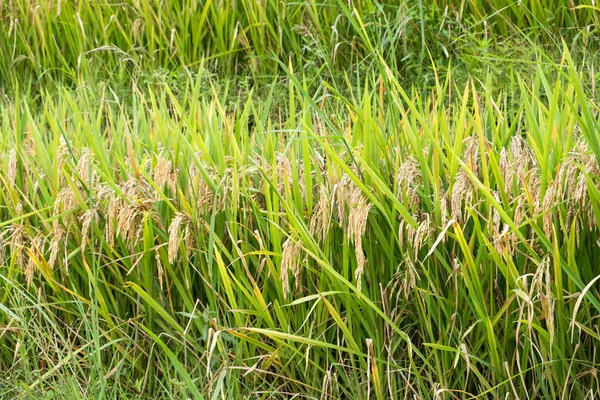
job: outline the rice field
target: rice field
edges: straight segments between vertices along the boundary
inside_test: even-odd
[[[486,1],[381,2],[374,0],[288,2],[184,0],[108,2],[9,0],[0,3],[0,358],[0,399],[592,399],[599,397],[600,291],[600,138],[597,28],[600,10],[594,1]]]

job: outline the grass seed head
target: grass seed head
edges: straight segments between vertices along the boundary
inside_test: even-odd
[[[54,214],[57,216],[63,213],[66,213],[62,217],[63,222],[67,227],[72,225],[75,220],[73,216],[73,212],[79,205],[75,194],[72,188],[69,186],[62,189],[57,195],[54,204]],[[54,221],[54,225],[58,225],[60,223],[58,217]]]
[[[535,155],[533,151],[524,139],[520,135],[516,135],[511,138],[511,151],[513,158],[513,163],[512,168],[515,173],[520,177],[524,176],[527,170],[536,166],[536,160]]]
[[[155,251],[155,258],[157,270],[157,275],[159,282],[159,284],[162,291],[163,288],[164,270],[160,256],[158,249],[156,250]]]
[[[344,173],[339,181],[333,185],[334,208],[338,217],[338,219],[342,225],[342,226],[346,224],[347,218],[347,199],[349,195],[350,189],[353,183],[351,179],[348,175]]]
[[[468,167],[473,173],[474,175],[479,176],[479,172],[480,156],[479,142],[477,137],[469,137],[465,139],[466,147],[464,153],[463,158]]]
[[[373,205],[368,202],[366,197],[358,186],[354,185],[347,193],[347,197],[346,201],[349,208],[347,232],[348,238],[356,244],[364,234],[366,230],[366,225],[369,212]]]
[[[502,253],[505,248],[502,244],[503,238],[506,232],[504,231],[501,232],[501,219],[499,211],[495,207],[491,207],[490,211],[491,213],[491,223],[490,225],[493,245],[498,253]],[[495,200],[501,205],[501,200],[498,192],[496,190],[493,195]]]
[[[422,218],[422,220],[419,224],[415,232],[414,237],[412,241],[413,250],[414,254],[414,259],[417,259],[418,253],[426,239],[430,239],[433,235],[435,231],[435,226],[429,214],[425,214]]]
[[[45,241],[46,240],[44,236],[40,234],[35,237],[31,242],[30,247],[30,251],[26,269],[25,272],[27,287],[31,286],[36,268],[36,259],[39,260],[43,258],[43,256]]]
[[[63,136],[60,136],[59,143],[57,149],[57,170],[62,171],[64,166],[65,166],[66,161],[69,154],[69,148]]]
[[[413,262],[407,253],[405,253],[403,262],[399,265],[399,269],[402,269],[402,265],[404,268],[402,272],[402,279],[400,280],[399,293],[404,295],[405,300],[408,300],[409,296],[413,292],[419,278],[417,270]]]
[[[159,156],[155,167],[153,175],[153,179],[158,188],[162,190],[166,187],[170,189],[171,193],[176,193],[177,173],[172,164],[171,160],[165,157]]]
[[[302,256],[302,247],[299,243],[295,242],[290,238],[287,238],[282,247],[282,257],[280,273],[280,277],[282,284],[284,298],[288,298],[290,292],[289,275],[291,271],[296,280],[296,287],[298,284],[298,279],[300,276]]]
[[[197,210],[200,215],[204,215],[206,211],[211,209],[213,204],[214,198],[214,191],[213,191],[204,177],[200,172],[195,169],[191,174],[192,178],[192,182],[195,182],[196,192],[196,206]],[[213,182],[218,182],[217,175],[215,171],[209,169],[207,172],[209,176]]]
[[[10,252],[14,255],[15,259],[15,264],[19,267],[24,271],[26,267],[25,262],[26,248],[28,240],[28,236],[24,225],[15,223],[11,225],[10,232],[11,230],[10,239]]]
[[[397,176],[397,181],[398,189],[400,201],[404,195],[406,195],[408,203],[414,211],[418,210],[419,208],[420,199],[418,193],[418,188],[422,183],[422,174],[418,162],[411,156],[409,156],[406,161],[401,164]]]
[[[285,190],[286,186],[291,186],[293,178],[292,169],[290,161],[287,156],[283,153],[276,154],[276,166],[275,170],[277,182],[277,190],[281,196],[285,196]]]
[[[362,277],[366,261],[362,245],[362,237],[365,233],[367,224],[368,215],[372,205],[368,201],[366,197],[358,186],[354,184],[347,188],[345,193],[347,197],[346,202],[349,209],[347,231],[348,240],[352,241],[354,245],[357,262],[357,267],[355,271],[355,276],[357,283],[357,288],[361,290]]]
[[[555,332],[554,319],[555,302],[553,296],[551,284],[552,280],[550,267],[551,265],[551,257],[547,255],[539,262],[532,284],[534,284],[536,289],[536,296],[540,301],[542,306],[542,310],[550,338],[550,345],[553,341]]]
[[[11,149],[9,156],[8,167],[8,171],[7,175],[8,181],[11,187],[14,187],[16,181],[17,173],[17,154],[15,149]]]
[[[505,147],[501,149],[499,160],[499,167],[501,175],[505,188],[506,192],[510,195],[512,194],[512,185],[515,174],[508,152]]]
[[[147,207],[144,203],[135,202],[127,205],[119,210],[118,214],[116,234],[124,239],[128,244],[131,249],[138,243],[143,233],[145,213],[149,211]]]
[[[555,211],[554,210],[555,206],[563,200],[564,193],[563,184],[567,168],[561,167],[559,170],[555,179],[548,187],[541,203],[541,205],[537,211],[538,214],[543,213],[543,231],[546,236],[551,237],[553,221]]]
[[[446,227],[448,224],[450,220],[449,213],[449,200],[447,195],[442,188],[440,192],[440,211],[441,223],[442,227]],[[446,240],[445,235],[443,241],[445,241]]]
[[[63,244],[67,237],[66,231],[59,225],[54,227],[52,234],[52,238],[50,244],[50,254],[48,263],[50,268],[54,269],[57,264],[58,257],[61,249],[61,244]]]
[[[86,210],[80,218],[81,224],[82,225],[81,230],[81,243],[82,251],[84,250],[87,242],[89,238],[89,234],[91,226],[93,221],[97,223],[98,219],[98,213],[96,209],[92,208],[87,210]]]
[[[168,255],[169,263],[172,264],[177,261],[180,251],[182,241],[185,246],[185,256],[187,257],[192,246],[192,240],[191,219],[185,214],[180,212],[176,214],[171,223],[168,230],[169,235],[168,248]]]
[[[90,150],[86,148],[82,150],[80,157],[77,163],[76,169],[78,173],[80,178],[87,184],[93,187],[98,179],[97,174],[94,167],[94,163],[93,156]]]
[[[113,193],[109,202],[107,212],[107,218],[105,232],[105,237],[110,246],[114,247],[115,243],[116,231],[116,226],[119,212],[120,204],[121,203],[114,193]]]
[[[451,218],[460,223],[464,223],[463,216],[463,205],[465,209],[472,205],[473,195],[473,187],[469,178],[465,171],[462,170],[456,175],[454,184],[452,188],[451,201]]]
[[[311,218],[309,227],[311,234],[315,236],[320,242],[324,241],[328,234],[331,222],[331,200],[328,188],[323,183],[319,190],[319,201],[313,211]]]

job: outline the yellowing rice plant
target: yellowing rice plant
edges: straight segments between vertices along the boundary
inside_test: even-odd
[[[599,396],[600,142],[593,38],[587,36],[581,48],[565,43],[551,51],[534,50],[536,59],[522,69],[497,72],[494,59],[485,68],[462,74],[461,68],[479,63],[459,49],[458,66],[435,58],[445,34],[461,45],[503,47],[508,34],[539,44],[554,29],[577,45],[598,12],[596,5],[572,6],[555,1],[555,14],[538,2],[496,4],[475,1],[404,4],[396,8],[377,2],[124,2],[121,4],[66,1],[44,3],[23,0],[0,4],[0,18],[13,24],[0,28],[0,80],[7,84],[0,99],[0,399],[591,399]],[[96,65],[93,56],[110,45],[130,54],[130,60]],[[428,53],[431,60],[421,62],[423,79],[410,83],[411,59],[400,55]],[[472,25],[430,31],[425,20],[447,28],[448,18]],[[395,34],[412,28],[420,40],[402,43]],[[181,32],[195,32],[189,41]]]

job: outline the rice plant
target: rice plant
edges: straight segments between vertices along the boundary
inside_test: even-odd
[[[0,101],[0,385],[0,398],[47,399],[238,399],[349,399],[594,398],[600,395],[597,360],[600,279],[594,263],[600,256],[600,152],[596,66],[593,38],[576,48],[586,28],[597,20],[598,9],[555,2],[490,3],[477,1],[385,4],[374,1],[276,2],[223,1],[134,2],[16,1],[0,3],[2,45],[0,49],[0,80],[7,84]],[[465,24],[448,33],[452,41],[475,45],[481,36],[492,35],[497,50],[505,43],[531,42],[535,59],[504,60],[500,81],[491,60],[482,74],[468,73],[435,57],[436,42],[427,21],[438,21],[441,28],[452,18]],[[401,71],[408,52],[421,60],[429,85],[407,85]],[[113,64],[93,57],[105,51],[119,59]],[[147,80],[147,74],[163,70],[168,78]],[[508,62],[530,65],[525,69],[508,69]],[[489,30],[479,21],[497,21]],[[553,28],[565,39],[559,47]]]

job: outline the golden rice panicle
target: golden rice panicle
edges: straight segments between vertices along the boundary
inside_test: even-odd
[[[518,228],[522,225],[525,220],[527,213],[529,209],[527,199],[526,193],[522,193],[512,201],[511,204],[514,204],[514,210],[513,221],[516,227]],[[507,238],[505,240],[505,242],[509,253],[512,257],[515,254],[517,246],[519,245],[519,241],[518,232],[510,229],[506,223],[500,236]]]
[[[16,223],[13,223],[10,228],[10,239],[9,246],[10,252],[15,258],[15,264],[19,267],[25,272],[26,267],[25,263],[26,249],[28,245],[29,239],[27,234],[25,225]]]
[[[64,187],[57,195],[54,205],[54,214],[59,216],[62,212],[67,214],[62,217],[63,221],[63,225],[58,218],[54,219],[52,233],[51,232],[52,238],[50,244],[50,254],[48,263],[50,268],[53,269],[56,267],[61,246],[67,238],[67,232],[65,229],[71,228],[75,220],[73,213],[71,211],[78,207],[78,203],[72,188],[70,187]]]
[[[533,151],[523,137],[519,135],[516,135],[511,138],[511,151],[513,158],[513,169],[517,175],[517,176],[521,177],[525,176],[525,175],[528,170],[537,166],[535,155]]]
[[[202,174],[199,168],[194,164],[190,167],[189,174],[189,180],[188,191],[190,198],[194,198],[195,200],[196,209],[199,215],[204,215],[209,210],[211,210],[215,194],[206,179]],[[208,177],[214,182],[218,182],[216,172],[211,168],[205,167]],[[202,155],[198,155],[199,158]]]
[[[563,200],[564,193],[563,184],[566,170],[568,169],[563,166],[560,167],[555,179],[548,187],[539,207],[538,206],[537,214],[543,214],[542,221],[543,219],[543,230],[545,235],[549,237],[552,235],[553,221],[556,205]]]
[[[533,283],[536,289],[536,296],[539,300],[542,307],[542,311],[546,324],[550,339],[550,344],[552,344],[555,333],[554,314],[555,306],[555,302],[552,291],[551,259],[549,255],[545,255],[539,263],[535,274]]]
[[[130,249],[133,249],[142,236],[144,224],[143,223],[145,214],[148,210],[143,203],[135,202],[126,205],[119,211],[117,220],[116,231],[116,235],[124,239],[127,243]]]
[[[110,246],[115,247],[116,227],[121,201],[113,192],[109,201],[106,214],[106,218],[105,237]]]
[[[80,178],[87,184],[93,187],[97,183],[98,179],[97,173],[94,167],[94,161],[92,153],[90,149],[85,148],[82,151],[76,166],[77,173],[78,173]]]
[[[450,220],[450,212],[449,199],[447,194],[444,190],[440,181],[440,194],[439,192],[441,226],[445,227],[449,224]],[[445,235],[443,241],[445,242],[446,238]]]
[[[57,149],[57,153],[56,157],[57,161],[57,169],[60,173],[65,166],[69,152],[69,148],[63,136],[60,136],[59,143]],[[61,176],[61,183],[64,183],[65,176]]]
[[[16,181],[18,168],[17,165],[17,154],[15,149],[11,149],[9,153],[8,168],[7,176],[8,182],[11,187],[14,187]]]
[[[474,192],[472,184],[467,174],[464,170],[460,170],[455,177],[454,185],[452,186],[451,197],[451,218],[460,223],[464,222],[463,206],[465,209],[469,208],[472,204]]]
[[[44,247],[46,239],[43,235],[39,234],[32,241],[31,239],[29,256],[25,272],[27,287],[31,286],[33,282],[33,279],[36,268],[36,263],[43,258],[44,251]]]
[[[355,279],[357,283],[357,288],[360,292],[362,289],[362,279],[364,272],[365,265],[367,260],[363,252],[362,245],[362,241],[355,244],[355,250],[357,262],[357,267],[355,271]]]
[[[463,159],[467,166],[473,173],[474,175],[479,176],[480,168],[480,155],[479,142],[477,137],[467,137],[465,140],[465,149],[463,155]]]
[[[491,206],[490,209],[491,216],[490,221],[490,229],[492,238],[492,242],[495,249],[498,253],[502,253],[505,249],[502,243],[504,239],[504,235],[506,234],[507,230],[501,231],[501,219],[499,211],[495,207]],[[493,194],[495,200],[501,205],[501,200],[498,192],[496,190]]]
[[[50,268],[53,269],[56,267],[59,255],[61,249],[61,245],[63,245],[67,237],[67,231],[59,225],[56,225],[52,232],[52,236],[50,244],[50,254],[48,262]]]
[[[537,164],[534,152],[523,138],[519,135],[515,135],[511,139],[510,147],[501,149],[499,160],[499,167],[506,193],[510,200],[519,195],[513,192],[513,187],[514,179],[517,178],[518,187],[522,189],[527,179],[529,172],[537,167]]]
[[[177,177],[177,172],[174,167],[170,159],[166,157],[162,156],[158,156],[156,164],[154,168],[153,174],[153,178],[154,182],[161,191],[166,187],[170,189],[171,193],[176,193]]]
[[[85,250],[85,247],[88,240],[90,240],[90,230],[92,227],[92,222],[97,223],[99,216],[97,210],[94,208],[90,208],[84,212],[80,218],[81,224],[81,245],[82,251]]]
[[[298,281],[301,272],[302,252],[302,247],[300,243],[293,241],[290,237],[282,244],[282,257],[280,271],[280,278],[282,283],[283,295],[286,300],[289,296],[290,292],[289,274],[292,273],[296,281],[295,285],[298,286],[299,282]]]
[[[419,164],[413,156],[408,156],[398,169],[397,178],[397,183],[399,187],[407,187],[421,181],[422,175]]]
[[[342,176],[333,186],[334,209],[341,225],[345,226],[347,219],[348,214],[347,209],[347,201],[349,194],[350,188],[353,183],[350,177],[345,173]]]
[[[578,196],[577,189],[578,177],[580,177],[580,172],[579,170],[582,160],[579,154],[570,156],[563,165],[564,171],[564,181],[563,186],[564,200],[567,214],[565,224],[570,227],[575,222],[576,226],[578,223],[577,217],[585,210],[579,208],[577,203],[576,196]],[[584,200],[581,206],[585,206],[585,199],[578,199],[580,200]],[[576,229],[576,235],[579,236],[579,229]],[[580,241],[578,237],[576,241]],[[587,198],[587,192],[585,196]]]
[[[196,203],[198,211],[202,214],[204,214],[206,210],[212,208],[214,197],[214,193],[213,191],[203,177],[200,177],[198,185],[198,190],[197,199]]]
[[[277,181],[277,190],[281,196],[285,196],[285,189],[291,185],[293,178],[292,169],[291,164],[289,159],[285,153],[278,153],[276,156],[276,164],[275,173]]]
[[[156,249],[154,253],[155,253],[155,259],[157,270],[157,275],[159,282],[159,283],[161,290],[163,289],[164,281],[164,270],[158,249]]]
[[[368,214],[372,206],[368,201],[366,197],[357,185],[353,185],[347,192],[346,202],[349,208],[348,217],[347,235],[349,239],[356,243],[365,233]]]
[[[420,198],[418,194],[418,188],[422,183],[422,174],[418,162],[411,156],[409,156],[406,161],[400,165],[396,179],[397,181],[399,197],[401,201],[406,195],[406,201],[415,212],[420,209]]]
[[[418,253],[421,248],[427,239],[431,239],[435,231],[435,225],[432,219],[429,214],[425,214],[421,216],[421,220],[416,230],[413,237],[411,242],[413,250],[413,254],[415,261],[418,257]]]
[[[192,238],[191,219],[185,213],[178,212],[173,219],[168,230],[169,237],[168,244],[168,259],[170,264],[175,263],[178,259],[182,241],[185,245],[185,256],[187,257],[192,246]]]
[[[398,239],[400,244],[408,246],[413,244],[416,233],[416,228],[412,227],[404,218],[400,222],[398,232]]]
[[[505,190],[510,197],[513,193],[512,186],[515,174],[510,158],[509,153],[506,148],[502,148],[499,159],[499,168]]]
[[[370,210],[372,206],[368,201],[366,197],[357,185],[353,184],[347,189],[346,194],[347,195],[346,202],[349,209],[348,217],[347,234],[348,239],[352,241],[354,245],[357,262],[357,267],[355,271],[355,278],[357,282],[357,288],[361,291],[362,281],[362,276],[364,272],[364,268],[367,261],[362,246],[362,236],[365,234],[368,216]]]
[[[403,258],[403,262],[399,265],[399,269],[404,265],[404,269],[401,274],[402,278],[400,282],[399,290],[399,294],[404,295],[405,300],[407,300],[416,287],[419,277],[418,272],[413,262],[407,253],[405,253]]]
[[[55,199],[54,206],[54,215],[57,216],[63,214],[62,217],[63,222],[66,227],[70,227],[75,221],[73,211],[79,207],[79,202],[78,204],[77,198],[72,188],[69,186],[62,189],[57,195]],[[57,217],[54,221],[54,226],[60,224],[59,220]]]
[[[108,219],[105,232],[108,241],[112,246],[116,237],[120,237],[127,242],[128,247],[131,249],[138,243],[143,231],[143,222],[146,215],[158,223],[160,223],[155,214],[151,206],[155,201],[151,187],[146,181],[139,181],[135,178],[131,178],[121,185],[122,196],[114,193],[111,197],[108,207],[107,214]]]
[[[587,143],[580,141],[576,147],[577,154],[576,156],[577,160],[575,164],[576,173],[571,179],[570,191],[572,203],[569,208],[569,217],[573,218],[577,218],[578,227],[576,229],[578,244],[579,240],[580,229],[584,227],[590,230],[594,229],[596,225],[594,211],[588,191],[588,179],[590,184],[595,185],[597,189],[600,189],[599,182],[594,183],[593,176],[600,176],[600,168],[594,155],[590,150]]]
[[[10,234],[11,230],[9,229],[0,229],[0,266],[4,265],[6,261],[6,251],[11,249],[10,248],[10,241],[7,242],[7,236],[8,236],[10,240]]]
[[[327,236],[329,232],[331,221],[331,213],[332,211],[330,194],[326,184],[321,184],[319,190],[319,200],[312,214],[309,227],[311,234],[315,236],[320,242],[323,242]]]

